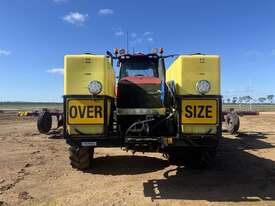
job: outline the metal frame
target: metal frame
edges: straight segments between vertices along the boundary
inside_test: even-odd
[[[118,113],[116,114],[120,116],[127,115],[156,115],[160,114],[158,115],[164,115],[166,110],[166,108],[117,108]]]

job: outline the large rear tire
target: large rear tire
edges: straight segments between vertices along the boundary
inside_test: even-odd
[[[52,125],[52,118],[51,114],[47,111],[43,111],[43,112],[39,114],[37,121],[37,128],[40,133],[44,134],[48,133],[51,129]]]
[[[69,157],[71,166],[79,170],[85,170],[90,168],[94,153],[94,148],[92,147],[82,147],[70,146],[69,149]]]

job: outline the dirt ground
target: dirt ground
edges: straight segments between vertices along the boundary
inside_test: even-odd
[[[133,155],[119,149],[96,149],[94,168],[85,173],[72,169],[68,163],[67,146],[61,135],[54,131],[48,136],[37,133],[35,118],[19,118],[14,115],[2,113],[0,117],[0,206],[9,205],[111,205],[115,206],[126,205],[193,205],[275,205],[275,114],[262,114],[258,116],[242,117],[240,134],[236,137],[225,133],[220,146],[216,162],[212,169],[206,170],[192,170],[168,164],[161,154],[144,154],[137,153]]]

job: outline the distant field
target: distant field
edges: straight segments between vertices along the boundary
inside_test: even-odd
[[[255,111],[264,112],[268,112],[275,111],[275,104],[252,104],[251,106],[251,110]],[[236,110],[242,110],[249,111],[250,109],[250,105],[248,104],[240,104],[242,105],[236,104],[223,104],[223,110],[229,110],[230,108],[234,108]]]
[[[54,109],[58,109],[62,110],[62,103],[20,103],[14,102],[8,103],[4,102],[6,103],[0,103],[0,110],[25,110],[27,111],[32,110],[45,108]],[[269,111],[275,111],[275,104],[252,104],[251,106],[251,110],[255,110],[260,112]],[[250,109],[250,105],[246,104],[238,105],[240,104],[223,104],[223,110],[230,110],[228,109],[233,108],[236,110],[244,110],[248,111]]]
[[[6,103],[0,103],[0,110],[28,110],[26,111],[32,110],[45,108],[54,109],[62,109],[62,103],[28,103],[30,102],[25,103],[9,102],[11,103],[4,102]]]

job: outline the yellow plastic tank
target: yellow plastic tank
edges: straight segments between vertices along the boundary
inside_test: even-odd
[[[196,88],[197,81],[202,80],[208,80],[211,85],[211,91],[206,95],[220,95],[220,60],[219,56],[215,55],[180,55],[172,64],[168,69],[166,73],[166,77],[167,81],[174,80],[176,84],[176,91],[177,95],[195,95],[199,94]]]
[[[98,95],[106,95],[111,97],[115,97],[115,72],[110,61],[110,59],[103,55],[90,55],[84,54],[86,55],[66,55],[64,62],[64,95],[89,95],[88,87],[88,83],[93,80],[97,80],[101,82],[103,86],[102,92]]]
[[[171,65],[166,72],[166,80],[169,81],[174,80],[176,87],[176,95],[188,95],[189,97],[193,95],[200,95],[197,90],[196,85],[199,80],[206,80],[210,82],[211,88],[209,92],[203,96],[207,98],[207,95],[220,95],[220,57],[216,55],[205,55],[198,54],[194,55],[180,55]],[[182,121],[182,132],[190,134],[216,134],[218,125],[196,124],[185,124]],[[222,105],[218,105],[219,108]],[[218,107],[216,111],[218,113]]]
[[[81,55],[66,55],[64,59],[64,95],[90,95],[92,100],[94,97],[89,93],[88,86],[89,82],[93,80],[101,81],[102,87],[102,92],[96,97],[103,98],[105,96],[112,97],[107,99],[107,124],[109,123],[111,114],[111,99],[115,97],[115,72],[111,63],[111,59],[103,55],[99,55],[83,54]],[[74,121],[70,121],[74,124],[72,124],[67,120],[67,128],[69,134],[102,134],[104,131],[104,121],[101,116],[101,119],[94,119],[90,121],[86,119],[81,119]],[[95,104],[99,107],[103,105],[103,100],[81,101],[77,101],[80,99],[77,97],[72,97],[67,100],[67,112],[67,116],[70,109],[69,106],[75,104],[77,105],[77,107],[84,105],[83,107]]]

